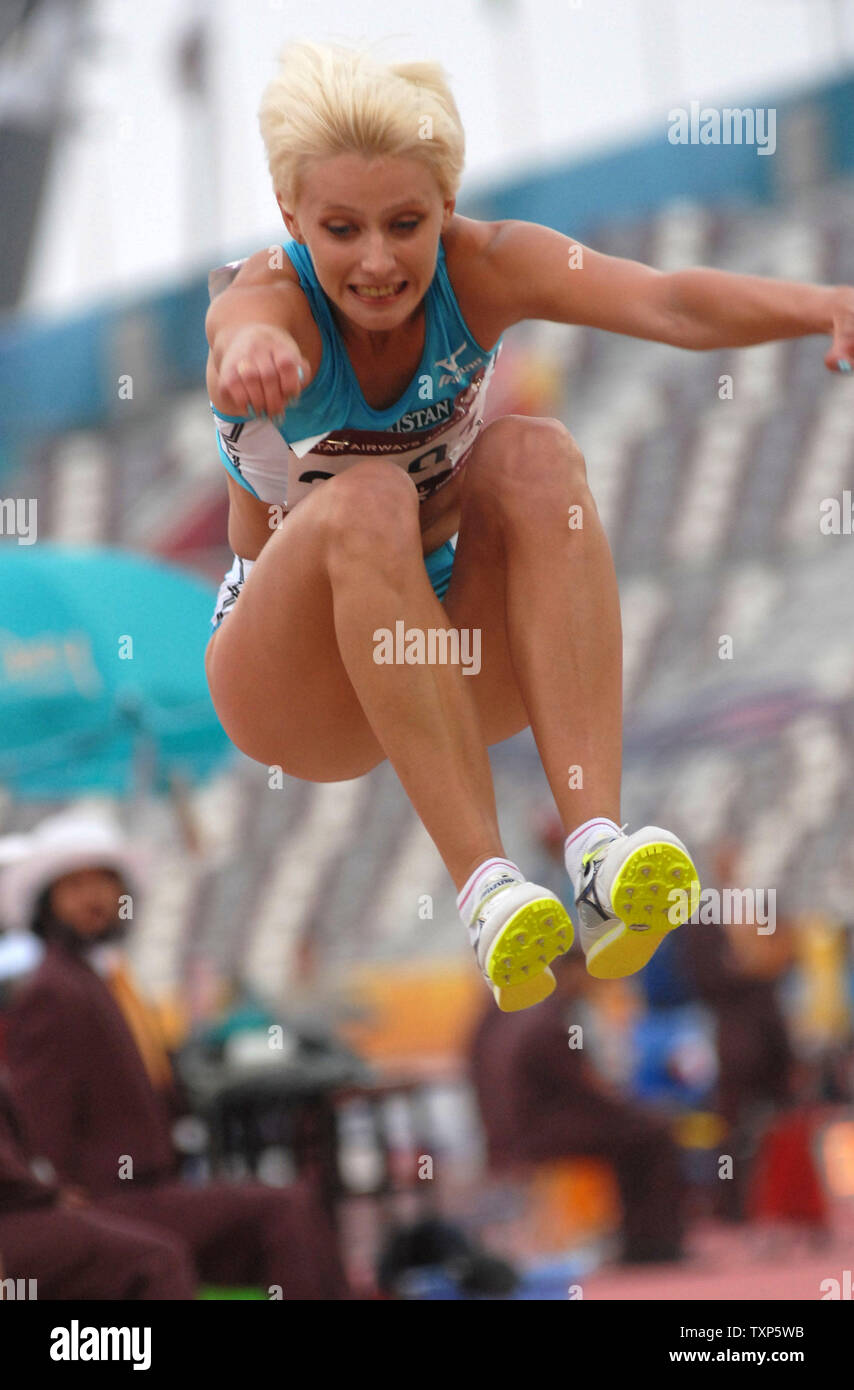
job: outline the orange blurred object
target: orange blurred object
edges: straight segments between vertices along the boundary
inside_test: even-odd
[[[414,1059],[444,1060],[462,1064],[474,1025],[488,997],[485,984],[468,958],[357,968],[350,977],[346,991],[351,1002],[364,1011],[364,1017],[343,1023],[341,1030],[350,1045],[374,1064],[408,1064]]]
[[[531,1236],[537,1250],[544,1254],[558,1253],[616,1230],[619,1224],[621,1205],[613,1169],[603,1160],[591,1158],[571,1158],[537,1166],[533,1171],[528,1192]]]

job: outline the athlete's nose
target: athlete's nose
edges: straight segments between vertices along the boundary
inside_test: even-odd
[[[391,273],[394,269],[395,260],[390,248],[382,236],[378,235],[367,239],[360,261],[361,270],[365,277],[377,283],[381,282],[383,276]]]

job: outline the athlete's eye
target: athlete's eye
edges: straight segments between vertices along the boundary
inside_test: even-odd
[[[335,236],[342,236],[347,234],[352,229],[350,224],[326,224],[326,229]]]
[[[402,230],[406,232],[413,231],[420,225],[421,219],[416,218],[414,219],[401,219],[396,221],[393,225],[396,230]]]

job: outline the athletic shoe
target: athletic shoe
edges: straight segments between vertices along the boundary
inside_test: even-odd
[[[690,916],[692,905],[700,891],[696,870],[684,844],[667,830],[650,825],[628,836],[606,837],[583,856],[580,887],[576,891],[580,938],[590,976],[602,979],[616,979],[633,975],[647,964],[665,936]],[[682,890],[681,897],[672,890]]]
[[[468,928],[478,965],[491,988],[500,1010],[507,1012],[519,1011],[544,1000],[555,988],[555,978],[548,966],[553,959],[569,950],[573,941],[573,926],[567,911],[555,894],[536,884],[515,881],[498,867],[494,877],[487,879]]]

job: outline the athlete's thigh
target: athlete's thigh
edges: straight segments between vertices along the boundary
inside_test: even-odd
[[[316,782],[344,780],[364,774],[386,757],[365,717],[341,659],[333,623],[332,592],[324,557],[323,533],[315,496],[308,496],[271,537],[248,574],[236,602],[211,637],[206,654],[206,668],[212,701],[225,731],[238,749],[260,762],[281,767],[288,774]]]
[[[529,717],[519,688],[510,653],[506,624],[505,560],[495,507],[483,505],[486,471],[489,466],[490,435],[487,428],[479,439],[466,466],[466,480],[461,495],[460,525],[451,579],[444,603],[451,626],[458,629],[479,629],[480,635],[481,668],[477,675],[465,678],[471,683],[487,745],[496,744],[528,727]]]

